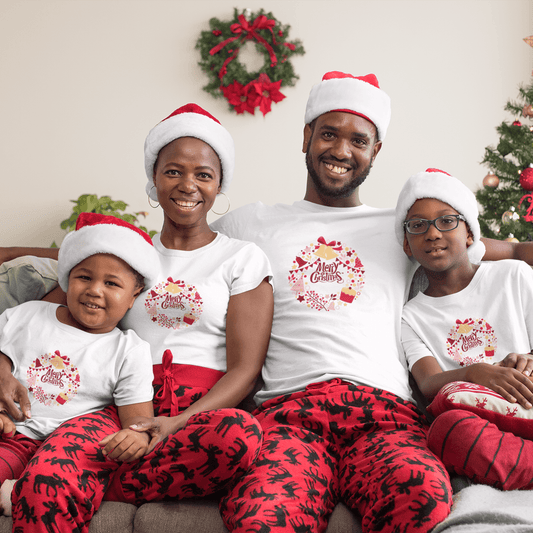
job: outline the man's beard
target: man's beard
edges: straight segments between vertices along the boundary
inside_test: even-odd
[[[340,188],[330,187],[320,180],[318,173],[315,169],[310,154],[310,150],[308,150],[306,154],[306,164],[308,172],[314,184],[316,191],[320,196],[334,199],[347,198],[364,182],[369,173],[372,166],[372,161],[370,161],[366,168],[363,169],[358,176],[352,178],[350,181]],[[353,170],[357,170],[357,168],[352,167]]]

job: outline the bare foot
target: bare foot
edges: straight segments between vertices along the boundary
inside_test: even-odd
[[[0,488],[0,510],[4,516],[12,516],[11,493],[14,485],[17,481],[17,479],[13,479],[9,480],[5,480]]]

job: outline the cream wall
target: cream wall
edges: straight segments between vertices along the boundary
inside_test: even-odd
[[[429,166],[446,169],[475,190],[488,170],[480,165],[485,146],[498,142],[495,126],[508,117],[502,108],[508,99],[516,97],[518,85],[529,82],[533,67],[533,49],[521,40],[533,32],[533,1],[527,0],[194,0],[0,0],[0,154],[2,183],[0,245],[47,245],[65,235],[58,223],[71,214],[71,200],[84,193],[106,194],[130,203],[130,209],[150,211],[146,224],[151,230],[161,227],[161,212],[149,208],[144,194],[143,145],[147,130],[181,104],[194,101],[210,110],[234,135],[237,153],[236,173],[230,194],[232,208],[262,199],[265,203],[290,202],[303,197],[306,174],[301,148],[304,108],[309,90],[327,70],[344,70],[360,76],[373,71],[392,100],[393,114],[386,142],[360,195],[365,203],[380,207],[394,206],[401,185],[410,175]],[[295,87],[282,90],[287,97],[265,116],[238,116],[228,110],[225,100],[215,99],[200,89],[207,79],[197,66],[199,56],[194,46],[201,30],[207,29],[209,18],[231,19],[234,8],[271,11],[278,20],[291,26],[290,37],[302,39],[307,54],[291,60],[300,78]]]

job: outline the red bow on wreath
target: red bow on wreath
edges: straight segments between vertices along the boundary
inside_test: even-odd
[[[269,54],[271,62],[271,66],[277,65],[277,58],[272,47],[262,36],[258,34],[256,30],[265,29],[269,30],[272,35],[273,43],[276,44],[273,29],[275,25],[275,20],[268,19],[265,15],[261,15],[256,18],[251,25],[242,14],[238,16],[239,23],[232,24],[230,28],[232,32],[238,34],[234,37],[230,37],[211,49],[209,53],[214,55],[224,48],[228,44],[240,38],[242,42],[254,39],[264,45]],[[222,67],[219,73],[219,77],[221,80],[227,71],[226,66],[238,55],[238,48],[234,54],[227,58]]]

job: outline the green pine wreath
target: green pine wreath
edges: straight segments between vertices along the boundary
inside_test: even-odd
[[[212,17],[209,22],[210,31],[202,31],[196,45],[200,52],[202,60],[197,63],[208,76],[210,82],[202,88],[214,97],[225,97],[231,108],[238,114],[246,112],[254,114],[256,107],[265,115],[270,112],[272,102],[278,102],[285,98],[279,88],[286,86],[294,86],[298,77],[290,61],[291,56],[306,54],[302,44],[299,40],[288,41],[290,26],[281,24],[271,13],[265,13],[262,9],[255,13],[240,13],[235,7],[233,20],[223,21]],[[250,73],[238,58],[240,48],[246,41],[253,41],[257,52],[264,56],[264,65],[258,70]]]

